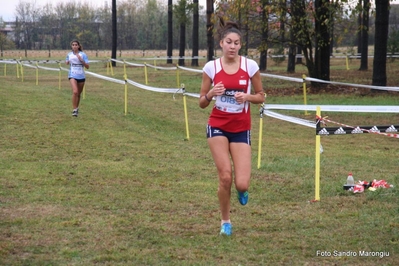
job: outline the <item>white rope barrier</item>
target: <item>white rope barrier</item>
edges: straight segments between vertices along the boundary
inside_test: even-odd
[[[144,64],[130,63],[132,62],[122,61],[114,59],[110,58],[112,59],[109,60],[117,63],[130,65],[132,66],[143,67],[145,66]]]
[[[399,106],[378,106],[358,105],[298,105],[276,104],[265,104],[265,109],[271,110],[274,109],[287,110],[310,111],[316,111],[317,107],[319,106],[323,112],[327,111],[334,112],[355,112],[378,113],[399,113]]]
[[[200,94],[196,93],[187,93],[186,91],[185,95],[190,96],[196,98],[200,98]]]
[[[261,73],[261,76],[266,77],[274,78],[278,79],[282,79],[284,80],[296,82],[303,83],[303,79],[298,78],[288,77],[276,75],[271,74]]]
[[[110,60],[115,62],[118,63],[124,64],[126,62],[114,59],[110,59]]]
[[[178,68],[184,70],[192,72],[200,73],[204,72],[202,70],[190,68],[179,66],[178,67]]]
[[[101,75],[88,71],[86,71],[84,72],[95,77],[105,80],[113,82],[120,84],[125,84],[125,81],[116,79]]]
[[[21,65],[32,68],[36,69],[37,67],[38,66],[33,66],[25,63],[21,63]]]
[[[178,68],[176,67],[162,67],[156,66],[149,64],[144,64],[147,66],[155,69],[170,70],[175,70]]]
[[[139,67],[144,67],[145,65],[144,64],[140,64],[128,62],[124,62],[128,65]]]
[[[182,93],[184,92],[180,89],[182,88],[170,88],[172,89],[166,88],[157,88],[141,84],[131,80],[127,79],[126,82],[136,87],[147,90],[156,92],[173,93]]]
[[[270,117],[297,124],[313,128],[316,128],[316,122],[310,121],[303,119],[289,116],[277,113],[272,111],[264,110],[264,114]]]
[[[11,60],[0,60],[0,63],[11,64],[17,64],[18,62],[14,60],[10,61]]]
[[[306,77],[305,80],[308,81],[315,82],[332,84],[348,86],[357,87],[361,87],[371,89],[385,90],[392,91],[399,91],[399,87],[393,87],[379,86],[365,85],[348,83],[336,82],[327,81],[314,78]]]
[[[171,57],[160,57],[144,58],[137,58],[137,60],[165,60],[169,59],[173,60],[182,59],[188,60],[199,59],[206,59],[206,57],[205,56],[199,57],[201,56],[193,56],[195,57],[189,56],[180,57],[178,56],[173,56]]]
[[[305,81],[337,85],[348,86],[362,88],[382,90],[392,91],[399,92],[399,87],[377,86],[359,84],[339,82],[329,81],[308,77],[302,78],[289,77],[265,73],[261,73],[261,76],[266,77],[284,80],[293,82],[302,83]],[[175,70],[178,68],[187,71],[199,73],[203,73],[202,69],[195,69],[181,66],[173,67],[164,67],[156,66],[149,64],[140,64],[124,61],[113,59],[109,60],[122,64],[127,64],[133,66],[141,67],[146,66],[156,69],[165,70]],[[26,62],[33,63],[31,62],[44,63],[58,63],[61,61],[37,61],[30,60],[26,61],[18,61],[23,65],[34,68],[33,66],[22,63]],[[9,63],[14,64],[19,62],[17,61],[15,62],[11,60],[6,60],[2,63]],[[100,62],[98,60],[91,61],[89,62]],[[46,69],[42,67],[38,67],[47,70],[51,69]]]
[[[54,71],[60,71],[60,69],[59,68],[55,68],[43,67],[38,65],[37,68],[45,70]]]
[[[261,76],[301,83],[304,81],[325,83],[332,84],[356,87],[361,87],[371,89],[394,91],[399,92],[399,87],[390,87],[376,86],[328,81],[307,77],[303,79],[299,78],[280,76],[271,74],[261,73]],[[341,106],[325,105],[320,107],[323,111],[344,112],[388,112],[397,113],[399,108],[396,106]],[[35,62],[45,64],[58,63],[61,61],[32,61],[34,60],[23,61],[12,59],[14,60],[1,60],[0,63],[13,64],[20,64],[27,67],[52,71],[61,71],[59,70],[69,71],[70,70],[62,67],[58,68],[52,68],[28,64],[22,62],[28,62],[30,63]],[[180,69],[191,72],[202,73],[203,71],[199,69],[195,69],[181,66],[173,67],[160,67],[148,64],[139,64],[123,61],[112,59],[109,60],[123,64],[142,67],[143,66],[147,66],[158,69],[167,70],[173,70]],[[264,109],[276,109],[295,110],[316,111],[316,105],[273,105],[267,104]],[[156,88],[140,84],[131,80],[128,80],[129,83],[137,87],[153,91],[171,93],[175,93],[177,89]],[[121,84],[126,82],[97,74],[92,72],[86,71],[86,73],[99,78]],[[199,94],[192,94],[186,93],[187,95],[199,98]],[[100,62],[100,60],[92,60],[89,62]]]

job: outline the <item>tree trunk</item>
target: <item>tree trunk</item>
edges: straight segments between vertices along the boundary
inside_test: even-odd
[[[290,44],[288,54],[288,58],[287,73],[295,73],[295,64],[296,50],[296,46],[292,44]]]
[[[259,67],[261,71],[265,71],[267,67],[267,58],[268,42],[267,44],[268,36],[268,14],[266,11],[266,7],[268,3],[269,0],[262,0],[262,4],[261,19],[262,23],[261,32],[261,45],[259,49],[260,53],[260,58]]]
[[[198,66],[198,60],[199,40],[199,13],[198,0],[194,0],[193,3],[194,3],[193,18],[193,25],[192,40],[193,40],[192,55],[191,66]]]
[[[362,15],[364,15],[361,10],[362,10],[362,1],[364,0],[358,0],[357,6],[359,11],[358,17],[357,19],[358,25],[358,29],[356,38],[357,46],[357,54],[359,54],[361,53],[362,39]]]
[[[112,0],[112,48],[111,57],[112,59],[116,59],[117,47],[117,15],[116,0]],[[112,66],[116,66],[116,62],[114,61],[112,61]]]
[[[214,45],[213,30],[214,26],[212,20],[212,15],[214,11],[214,0],[207,0],[206,14],[207,18],[207,59],[208,61],[213,60],[214,54]]]
[[[267,66],[267,51],[261,51],[260,54],[260,60],[259,65],[260,71],[265,71]]]
[[[375,29],[375,40],[374,51],[373,72],[372,85],[377,86],[386,86],[387,82],[386,67],[387,41],[388,37],[389,17],[389,9],[390,5],[389,0],[380,0],[375,2],[376,7]]]
[[[180,26],[180,35],[179,52],[179,57],[178,64],[179,66],[183,66],[185,65],[185,61],[184,59],[185,53],[186,33],[186,27],[184,23],[181,23]]]
[[[315,3],[316,16],[315,23],[316,34],[315,59],[315,76],[312,77],[328,81],[330,80],[330,37],[328,24],[325,22],[330,18],[329,11],[329,1],[325,0],[316,0]],[[322,86],[325,84],[320,84],[318,85]]]
[[[168,31],[167,50],[167,64],[172,64],[173,62],[172,58],[173,54],[173,5],[172,0],[168,0]]]
[[[361,35],[361,52],[360,50],[361,56],[361,64],[359,70],[368,70],[368,42],[369,22],[369,18],[370,0],[363,0],[362,16]]]
[[[290,42],[289,47],[288,56],[287,73],[295,73],[295,62],[296,52],[295,37],[294,30],[295,29],[291,28],[290,33]],[[295,4],[291,6],[291,9],[292,13],[296,15],[297,13],[296,8],[298,7]]]

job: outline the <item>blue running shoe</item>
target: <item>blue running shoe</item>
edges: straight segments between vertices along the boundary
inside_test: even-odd
[[[241,205],[246,205],[248,202],[249,195],[248,191],[242,192],[237,191],[237,196],[239,201]]]
[[[232,234],[232,227],[231,223],[224,223],[221,227],[220,235],[224,235],[229,236]]]

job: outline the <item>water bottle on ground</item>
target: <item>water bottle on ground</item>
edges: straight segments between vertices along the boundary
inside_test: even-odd
[[[346,182],[346,184],[344,186],[344,190],[348,190],[353,189],[353,188],[355,184],[353,176],[351,172],[348,175]]]

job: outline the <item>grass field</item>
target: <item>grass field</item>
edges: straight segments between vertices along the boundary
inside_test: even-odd
[[[128,113],[124,115],[124,86],[89,76],[78,119],[71,116],[71,91],[64,72],[60,90],[57,72],[41,70],[37,86],[35,69],[24,68],[24,81],[16,77],[15,66],[7,66],[7,75],[3,76],[4,64],[0,64],[0,265],[396,265],[399,260],[399,204],[398,139],[372,134],[322,137],[320,202],[311,203],[314,197],[315,155],[315,133],[313,129],[263,116],[263,124],[261,168],[257,169],[259,134],[259,106],[252,105],[253,130],[252,135],[253,162],[249,204],[243,207],[232,197],[232,219],[234,230],[232,237],[219,237],[220,217],[216,192],[217,184],[216,170],[206,143],[205,128],[210,109],[200,110],[197,98],[187,97],[190,138],[186,139],[182,96],[153,92],[128,85]],[[335,88],[336,92],[310,93],[307,104],[392,105],[399,105],[399,93],[369,93],[364,90]],[[265,78],[264,83],[269,103],[302,104],[301,84],[293,84]],[[399,124],[399,114],[343,113],[322,113],[332,120],[352,125]],[[354,194],[341,189],[350,170],[357,180],[385,179],[393,188]],[[336,62],[331,74],[333,80],[355,83],[370,84],[371,72],[356,71],[358,61],[352,61],[348,72],[343,62]],[[176,88],[176,72],[148,69],[149,86]],[[188,91],[199,93],[201,74],[182,71],[180,79]],[[127,76],[136,82],[145,83],[143,68],[129,67]],[[387,67],[390,86],[398,85],[397,64],[393,63]],[[309,120],[315,120],[314,112],[280,112]],[[90,71],[106,76],[105,63],[92,63]],[[283,66],[271,66],[270,72],[285,75]],[[123,66],[117,65],[114,78],[123,79]],[[306,74],[298,65],[297,77]]]

